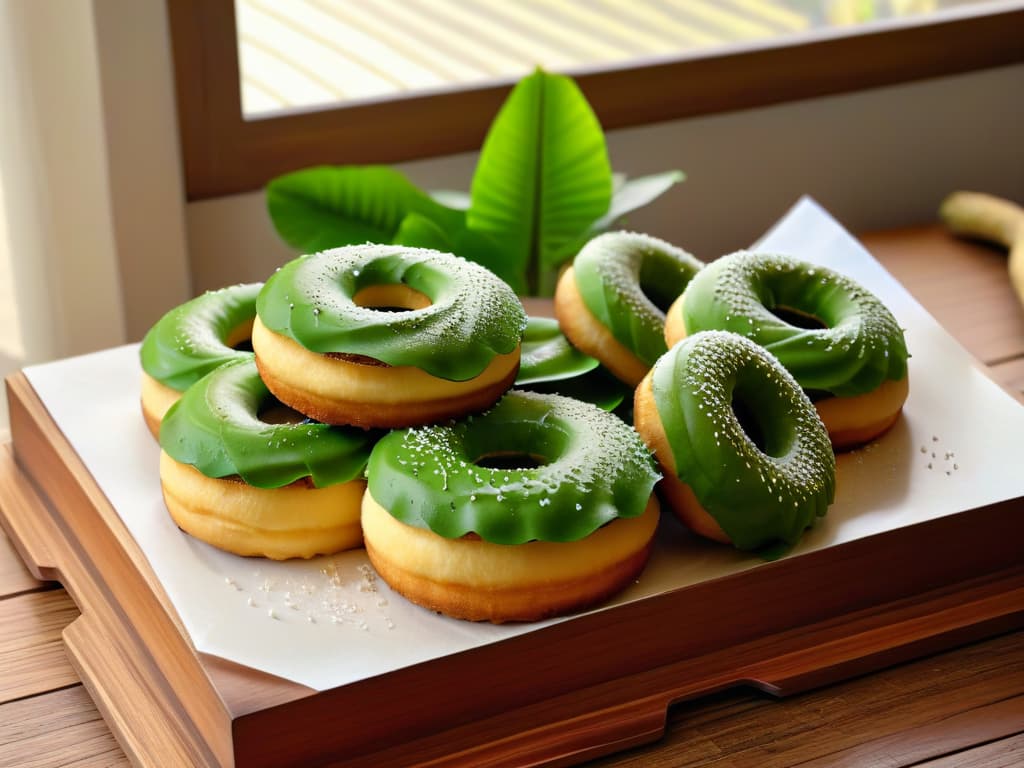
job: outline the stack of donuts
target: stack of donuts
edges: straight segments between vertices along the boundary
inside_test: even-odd
[[[633,416],[636,428],[662,469],[661,496],[678,518],[697,534],[747,550],[781,552],[792,546],[835,499],[835,451],[849,450],[879,437],[896,422],[908,394],[907,352],[902,329],[882,302],[856,282],[831,270],[783,255],[742,251],[724,256],[706,266],[666,243],[633,233],[608,233],[588,242],[559,281],[554,306],[561,328],[572,343],[597,358],[626,383],[635,386]]]
[[[198,539],[236,554],[275,558],[312,557],[362,545],[383,580],[414,602],[458,618],[498,622],[532,620],[585,607],[613,595],[633,580],[646,563],[660,511],[652,489],[659,476],[649,452],[631,427],[597,406],[557,394],[510,391],[522,366],[531,378],[550,379],[552,364],[585,374],[597,364],[566,345],[553,351],[549,327],[534,322],[527,365],[521,366],[527,317],[515,292],[485,268],[446,253],[394,246],[365,245],[341,248],[295,259],[262,283],[210,292],[169,312],[148,333],[141,346],[143,415],[161,443],[160,476],[166,506],[178,526]]]
[[[485,268],[449,254],[399,246],[350,246],[297,258],[265,281],[207,293],[167,313],[148,333],[142,345],[142,413],[161,445],[160,476],[166,506],[178,526],[201,541],[240,555],[303,559],[363,545],[381,578],[409,600],[452,617],[497,622],[534,620],[591,606],[622,590],[645,568],[659,516],[658,495],[694,533],[750,550],[792,545],[833,501],[836,451],[871,440],[893,424],[907,394],[906,353],[901,330],[880,302],[846,277],[781,256],[738,252],[706,266],[683,250],[646,235],[615,231],[587,243],[558,282],[554,320],[528,318],[513,291]]]

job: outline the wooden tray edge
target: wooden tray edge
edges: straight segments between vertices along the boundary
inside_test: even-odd
[[[666,707],[673,701],[747,682],[785,694],[1023,625],[1022,609],[997,600],[980,605],[958,622],[927,620],[911,634],[894,634],[890,641],[833,655],[829,664],[808,666],[800,660],[800,647],[779,627],[737,647],[757,650],[761,663],[708,676],[697,681],[682,674],[698,660],[707,661],[707,652],[668,658],[661,649],[652,650],[646,667],[610,670],[607,679],[580,678],[578,687],[532,700],[519,696],[509,713],[496,714],[483,708],[473,717],[458,712],[453,720],[425,721],[393,735],[403,743],[393,749],[368,748],[365,741],[351,756],[355,765],[419,764],[446,765],[566,764],[658,738],[663,733]],[[94,614],[91,592],[83,597],[83,583],[89,581],[87,593],[101,576],[87,547],[96,542],[80,540],[81,507],[107,503],[22,376],[10,380],[16,453],[32,468],[46,467],[49,484],[58,464],[70,480],[61,479],[49,492],[56,497],[49,507],[39,498],[21,505],[12,517],[50,519],[60,536],[43,533],[50,526],[37,525],[21,546],[31,556],[47,559],[46,572],[63,580],[83,611],[83,618],[67,629],[69,651],[99,706],[128,753],[140,764],[159,763],[166,747],[160,739],[144,739],[124,730],[136,717],[136,704],[117,678],[95,661],[103,646],[90,634],[103,628],[100,614],[115,618],[129,635],[120,641],[155,693],[146,728],[176,730],[192,765],[233,765],[233,749],[241,749],[238,765],[276,765],[280,756],[307,764],[327,760],[331,745],[313,745],[304,753],[279,735],[318,710],[310,725],[352,697],[355,702],[367,686],[356,685],[281,704],[232,721],[209,681],[203,676],[204,688],[193,690],[200,706],[169,683],[166,667],[181,662],[174,650],[170,661],[128,630],[133,626],[118,595],[103,586],[99,595],[110,603]],[[978,590],[978,580],[1018,588],[1021,574],[1006,572],[1006,561],[1022,550],[1017,549],[1002,551],[987,571],[976,562],[949,577],[953,586],[935,587],[935,575],[907,586],[907,594],[888,601],[869,600],[858,609],[879,621],[930,589],[960,599],[961,590]],[[850,628],[831,614],[802,622],[798,634],[838,641]],[[424,672],[414,668],[371,682],[378,691],[362,703],[380,702]],[[202,663],[182,635],[176,617],[165,615],[150,617],[177,636],[169,647],[185,646],[190,675],[203,674]],[[471,670],[487,669],[495,648],[442,660],[445,672],[468,661]],[[675,599],[670,595],[647,606],[623,606],[628,621],[656,616]],[[0,459],[0,479],[17,474],[23,487],[33,490],[8,449]],[[585,635],[601,630],[590,617],[562,625]],[[150,594],[145,610],[167,612],[166,599]],[[107,531],[123,555],[135,545]],[[548,639],[562,637],[569,630],[553,628]],[[167,720],[169,712],[182,721],[179,727]],[[537,642],[527,634],[526,649]],[[500,645],[522,648],[515,640]]]
[[[638,675],[574,692],[558,698],[370,754],[347,764],[355,767],[411,765],[452,768],[464,766],[568,765],[657,740],[664,734],[667,710],[671,705],[734,687],[754,687],[775,695],[791,695],[1024,626],[1024,568],[1016,568],[953,593],[943,590],[927,599],[934,607],[925,623],[916,613],[923,605],[909,606],[905,600],[858,619],[859,630],[833,623],[799,631],[802,637],[770,637],[741,647],[686,660]],[[508,720],[539,724],[527,730],[506,735]],[[481,732],[492,736],[481,741]],[[621,699],[624,689],[631,698]]]
[[[182,766],[233,766],[229,716],[182,628],[181,623],[130,535],[107,527],[108,518],[117,516],[21,372],[6,378],[13,444],[0,448],[0,487],[6,491],[0,519],[30,570],[62,583],[83,614],[64,631],[69,657],[127,755],[140,765],[159,764],[164,754],[180,756]]]

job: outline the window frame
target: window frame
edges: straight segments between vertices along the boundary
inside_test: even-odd
[[[479,149],[490,123],[513,81],[248,120],[243,119],[233,0],[167,0],[186,198],[192,201],[252,191],[284,172],[319,164],[388,164]],[[845,28],[830,28],[748,44],[701,49],[672,57],[568,73],[576,79],[606,130],[636,125],[751,108],[1024,62],[1020,33],[1024,26],[1024,1],[970,6]]]

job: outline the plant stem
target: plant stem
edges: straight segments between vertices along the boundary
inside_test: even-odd
[[[536,295],[544,297],[550,297],[554,295],[555,288],[557,284],[558,274],[558,270],[541,270],[538,263],[538,268],[536,276]]]

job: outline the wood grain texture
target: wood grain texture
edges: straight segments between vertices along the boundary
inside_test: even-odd
[[[1024,404],[1024,358],[1018,358],[991,366],[992,378],[998,383],[1010,394]]]
[[[1012,737],[957,752],[935,760],[931,760],[920,764],[919,768],[1018,768],[1024,764],[1024,733]]]
[[[2,529],[0,529],[0,599],[24,592],[33,591],[45,588],[45,584],[36,579],[31,575]]]
[[[128,768],[129,762],[119,747],[84,689],[80,685],[47,694],[0,705],[0,766],[12,768],[53,768],[60,766],[79,768]]]
[[[940,654],[835,686],[776,701],[751,692],[731,691],[713,698],[679,705],[670,710],[668,737],[661,743],[597,761],[594,765],[624,768],[676,766],[757,766],[761,768],[788,768],[795,765],[907,766],[981,743],[1020,733],[1024,728],[1024,633],[1014,633],[953,652]]]
[[[931,710],[920,713],[930,718],[913,725],[896,717],[889,710],[888,728],[898,727],[884,736],[805,763],[806,768],[822,768],[838,763],[885,766],[910,765],[919,761],[1016,734],[1024,730],[1024,695],[1017,695],[1007,699],[993,701],[991,697],[1000,686],[991,685],[980,691],[974,689],[975,680],[971,680],[967,692],[970,699],[944,711]],[[985,695],[982,701],[974,699],[979,693]],[[1009,690],[1014,693],[1019,687],[1010,685]],[[960,696],[964,689],[958,689],[955,696]]]
[[[0,600],[0,703],[77,683],[79,679],[68,662],[62,640],[62,631],[78,614],[77,609],[63,589],[24,594]]]
[[[19,461],[31,457],[45,484],[48,504],[37,493],[26,473],[17,469],[10,445],[0,448],[0,487],[7,492],[6,522],[12,537],[18,530],[25,537],[13,540],[20,552],[42,553],[49,565],[42,569],[59,577],[90,622],[102,631],[100,646],[133,662],[120,669],[115,681],[129,680],[133,683],[119,692],[135,694],[134,707],[122,706],[122,712],[135,711],[136,717],[123,722],[146,733],[155,732],[157,743],[173,742],[183,758],[180,764],[198,766],[228,763],[231,745],[225,735],[223,706],[198,663],[162,590],[157,593],[153,574],[143,575],[136,563],[146,563],[134,542],[59,430],[40,429],[35,420],[45,412],[22,375],[8,379],[11,426]],[[54,516],[57,509],[71,509],[82,539],[71,542],[65,538],[67,521]],[[166,700],[166,689],[189,691],[189,697],[176,708],[161,708],[154,703]],[[18,510],[32,510],[30,514],[10,515],[12,497]],[[117,733],[123,744],[131,744],[135,734]],[[115,601],[109,583],[118,584],[119,596]],[[159,649],[158,653],[145,653],[142,648]],[[100,535],[89,547],[84,541]]]
[[[1024,356],[1024,311],[1009,282],[1006,252],[989,246],[956,238],[941,227],[930,226],[903,229],[862,236],[861,241],[895,278],[909,288],[916,299],[967,349],[981,362],[990,365]]]
[[[800,629],[708,653],[701,656],[547,700],[525,708],[511,710],[399,746],[351,758],[344,764],[352,766],[405,765],[412,755],[435,768],[471,765],[501,765],[510,760],[533,765],[558,754],[555,764],[592,757],[657,737],[661,732],[667,704],[740,685],[789,694],[832,680],[845,659],[851,664],[838,672],[845,676],[928,652],[928,645],[902,644],[894,656],[893,637],[921,631],[929,622],[927,618],[947,613],[937,606],[945,605],[951,617],[972,602],[965,592],[941,591],[929,598],[907,599],[894,614],[867,610],[821,626]],[[995,583],[978,587],[989,596],[1016,606],[1024,605],[1024,591],[1008,592]],[[419,701],[424,694],[412,684],[405,689],[408,696]],[[622,690],[630,691],[630,701],[622,703]],[[462,679],[456,673],[449,676],[453,683]],[[670,615],[702,615],[681,611]]]

